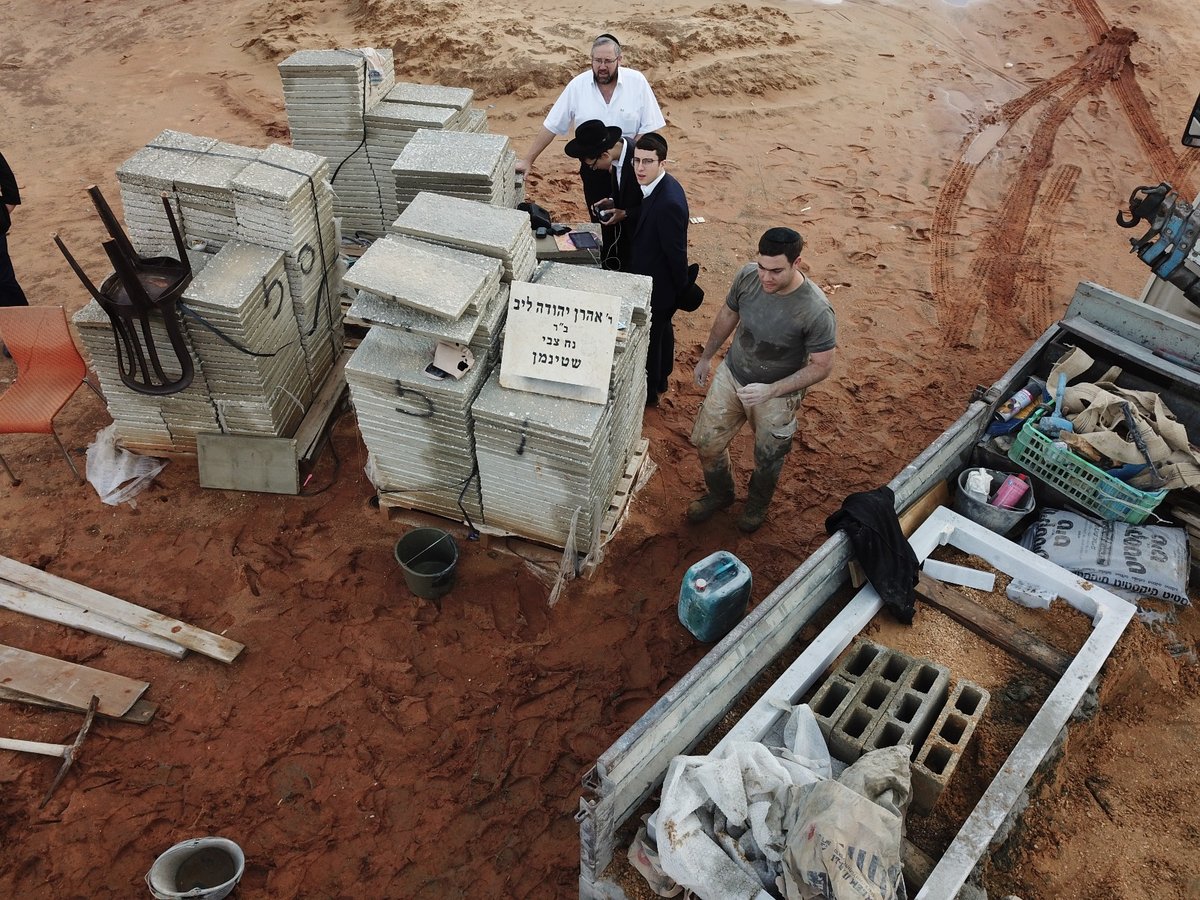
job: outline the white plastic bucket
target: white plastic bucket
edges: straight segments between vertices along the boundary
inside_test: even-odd
[[[183,841],[173,846],[159,856],[145,877],[146,882],[153,896],[159,900],[178,900],[182,898],[195,898],[199,900],[220,900],[231,893],[243,875],[245,862],[243,850],[234,842],[225,838],[210,836]]]

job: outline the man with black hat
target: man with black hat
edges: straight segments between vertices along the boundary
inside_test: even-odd
[[[556,137],[568,134],[572,126],[594,119],[618,128],[622,136],[633,139],[640,135],[663,128],[665,121],[652,89],[641,72],[621,65],[622,53],[620,43],[614,35],[606,33],[596,37],[591,49],[591,68],[572,79],[555,102],[526,154],[516,165],[517,173],[530,172],[537,158]],[[580,176],[588,193],[587,185],[593,174],[581,165]]]
[[[0,306],[27,306],[28,302],[16,278],[15,273],[8,251],[7,236],[11,223],[11,214],[21,202],[17,182],[2,154],[0,154]]]
[[[707,493],[688,506],[687,519],[700,523],[735,501],[728,445],[747,420],[754,430],[755,468],[750,480],[747,500],[737,524],[740,530],[751,533],[763,524],[797,425],[795,413],[808,388],[827,377],[832,370],[836,345],[836,324],[833,310],[824,292],[802,273],[799,261],[803,238],[790,227],[769,228],[759,240],[757,262],[746,265],[734,279],[725,304],[718,312],[693,376],[697,386],[707,385],[714,355],[737,329],[730,350],[715,372],[690,437],[702,464]]]
[[[643,197],[631,235],[631,272],[652,277],[651,324],[647,362],[647,406],[657,405],[658,395],[668,390],[668,377],[673,369],[674,345],[672,318],[689,286],[689,270],[687,258],[687,239],[689,212],[685,192],[679,183],[664,167],[669,145],[657,132],[641,136],[636,142],[633,154],[633,164]]]
[[[602,264],[604,268],[619,271],[629,271],[630,239],[637,210],[642,201],[642,194],[633,165],[633,141],[622,136],[619,127],[606,125],[598,119],[584,121],[576,129],[574,138],[566,144],[565,154],[581,161],[581,167],[593,176],[584,182],[585,199],[595,218],[602,225]]]

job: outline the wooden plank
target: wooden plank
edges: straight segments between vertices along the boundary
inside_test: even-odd
[[[0,644],[0,684],[13,690],[78,708],[86,709],[93,695],[100,698],[98,710],[107,715],[121,716],[128,712],[135,702],[149,687],[148,683]]]
[[[296,431],[294,439],[299,459],[308,459],[329,423],[330,417],[347,387],[345,368],[352,351],[343,350],[325,380]]]
[[[648,458],[649,439],[641,439],[631,456],[624,473],[620,479],[601,527],[601,544],[605,544],[613,537],[628,514],[633,488],[637,482],[638,475]]]
[[[938,582],[921,573],[916,591],[917,595],[932,606],[1022,662],[1056,679],[1061,678],[1072,660],[1071,656],[1047,644],[1035,635],[1017,625],[1010,620],[980,605],[961,592]]]
[[[89,609],[85,609],[38,592],[25,590],[11,583],[0,580],[0,606],[9,610],[81,630],[96,635],[113,639],[135,646],[163,653],[177,659],[183,658],[187,652],[186,648],[165,638],[143,632]]]
[[[178,620],[78,584],[0,555],[0,578],[85,609],[89,609],[145,632],[163,637],[194,651],[226,663],[231,662],[245,648],[242,644]]]
[[[56,710],[86,713],[86,707],[82,708],[55,702],[0,686],[0,701],[26,703]],[[123,716],[111,716],[98,713],[107,719],[120,722],[145,725],[152,721],[159,706],[140,697]]]
[[[943,480],[937,483],[899,515],[899,520],[903,534],[908,538],[922,524],[938,506],[949,506],[949,483]]]

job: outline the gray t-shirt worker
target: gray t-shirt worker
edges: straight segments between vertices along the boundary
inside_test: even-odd
[[[714,356],[732,333],[734,338],[728,354],[716,370],[692,432],[691,443],[698,449],[708,493],[688,505],[687,518],[700,523],[733,503],[735,495],[728,445],[747,420],[754,431],[755,468],[750,480],[747,500],[737,524],[742,531],[753,532],[762,525],[796,429],[796,410],[808,387],[826,378],[832,369],[836,345],[835,315],[824,293],[800,271],[799,258],[803,245],[801,235],[788,227],[769,228],[759,240],[757,263],[748,264],[735,277],[725,303],[716,316],[693,378],[701,388],[708,382]]]

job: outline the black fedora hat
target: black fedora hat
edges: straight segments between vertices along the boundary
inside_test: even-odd
[[[565,155],[581,160],[596,158],[615,145],[622,136],[620,127],[606,126],[600,119],[592,119],[584,122],[576,127],[574,138],[565,145]]]

